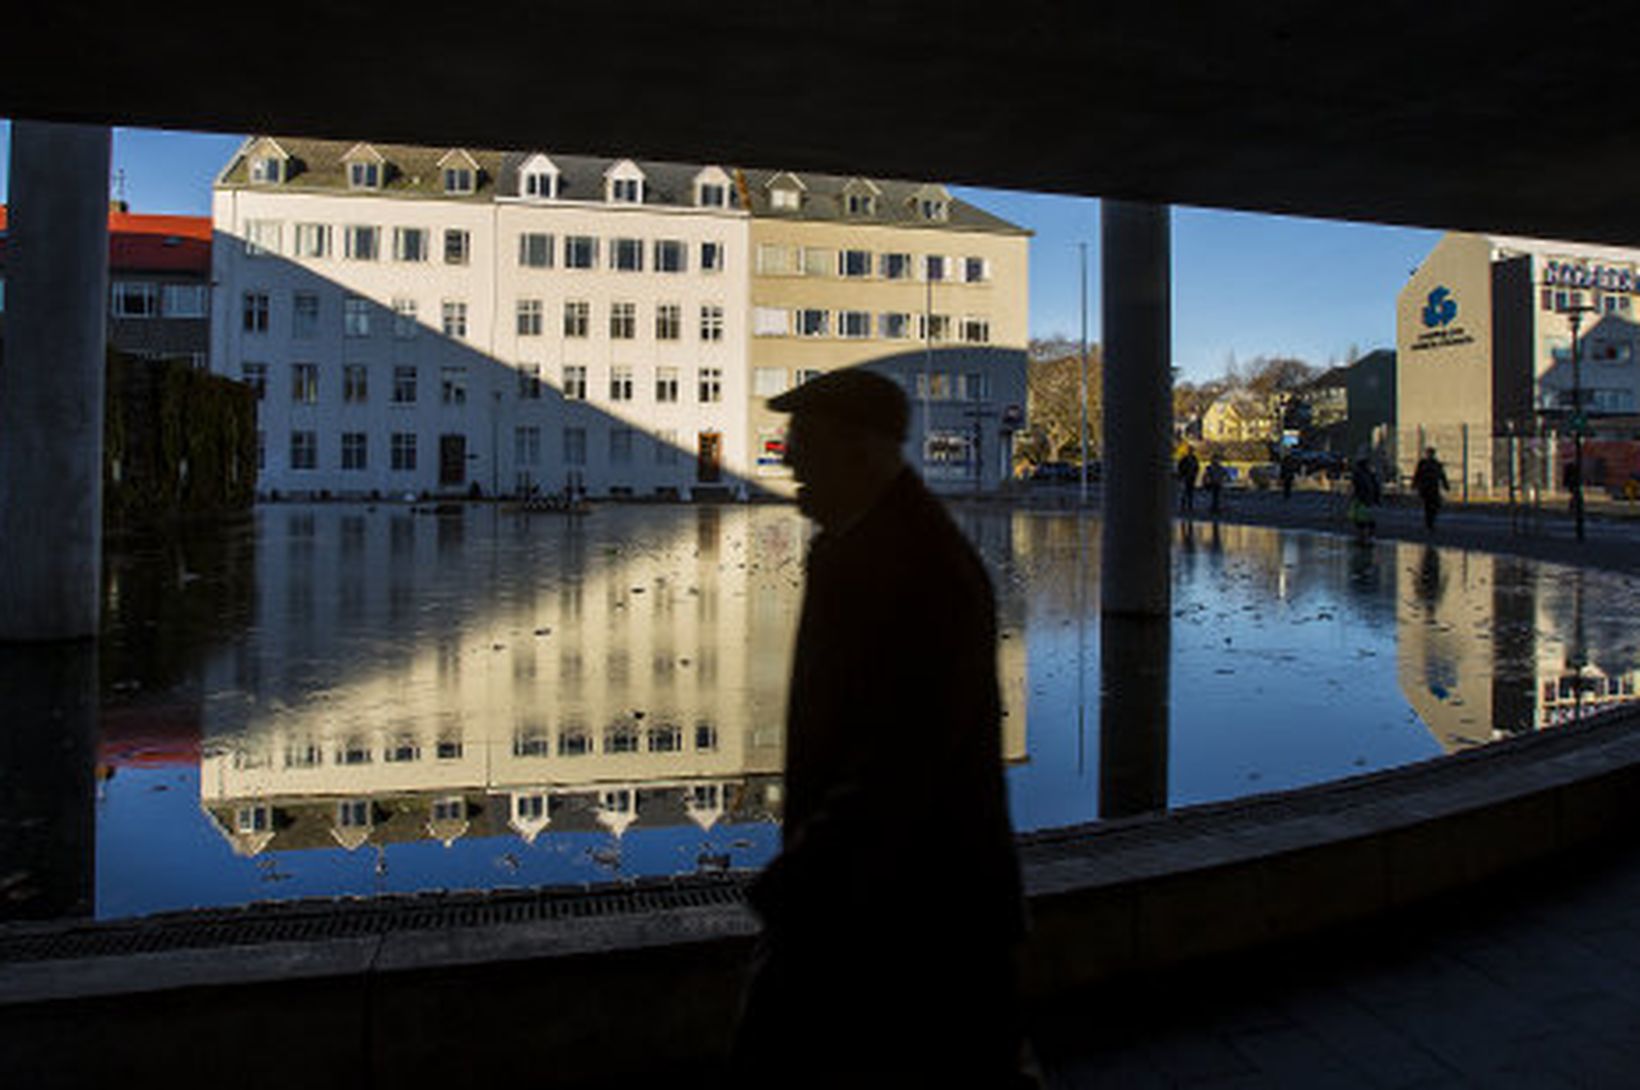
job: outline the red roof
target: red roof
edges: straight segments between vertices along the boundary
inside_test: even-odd
[[[142,271],[209,274],[212,225],[210,217],[134,213],[110,210],[109,219],[111,272]],[[7,207],[0,204],[0,233],[7,228]],[[0,257],[4,252],[4,238],[0,235]]]

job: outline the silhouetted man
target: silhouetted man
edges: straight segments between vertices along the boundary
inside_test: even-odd
[[[1413,486],[1420,497],[1423,506],[1426,531],[1433,532],[1436,518],[1442,503],[1442,493],[1450,488],[1442,465],[1437,457],[1435,447],[1429,447],[1416,465],[1412,481]]]
[[[1199,462],[1193,450],[1187,448],[1176,464],[1176,473],[1180,487],[1180,498],[1181,510],[1186,513],[1193,512],[1199,469]]]
[[[783,850],[752,885],[748,898],[765,926],[736,1044],[736,1070],[743,1083],[761,1085],[1013,1086],[1021,1048],[1015,1003],[1014,952],[1023,932],[1023,906],[1003,775],[993,592],[982,562],[945,511],[900,456],[908,415],[904,395],[891,380],[849,369],[824,375],[768,402],[772,409],[793,413],[785,454],[799,484],[798,507],[821,527],[810,548],[789,696]]]

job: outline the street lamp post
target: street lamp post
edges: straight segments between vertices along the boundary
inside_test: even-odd
[[[1571,504],[1574,520],[1576,540],[1581,542],[1585,539],[1583,479],[1583,433],[1587,428],[1582,403],[1580,355],[1578,339],[1581,321],[1584,314],[1594,312],[1596,307],[1576,303],[1563,309],[1571,325],[1571,350],[1573,397],[1573,411],[1571,420],[1574,442],[1574,461],[1571,475]]]

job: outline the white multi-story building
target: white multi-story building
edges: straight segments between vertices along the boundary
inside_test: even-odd
[[[740,496],[753,489],[778,491],[784,420],[766,414],[763,399],[811,375],[840,366],[877,366],[901,382],[922,412],[907,454],[932,480],[975,486],[1007,476],[1007,443],[1024,401],[1026,231],[953,198],[941,187],[761,171],[558,155],[260,137],[248,140],[216,180],[212,368],[260,388],[261,491],[313,495],[556,492],[572,484],[596,495]],[[769,255],[802,252],[802,282],[782,280]],[[954,473],[948,433],[967,443],[971,431],[982,438]]]
[[[702,486],[732,487],[747,459],[744,429],[748,226],[722,168],[571,157],[264,137],[249,140],[216,180],[212,368],[260,387],[261,488],[265,491],[334,495],[479,490],[487,494],[559,490],[571,479],[595,493],[686,494]]]

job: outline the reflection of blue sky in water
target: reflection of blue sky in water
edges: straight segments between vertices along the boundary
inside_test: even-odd
[[[247,631],[207,646],[189,678],[165,691],[116,689],[113,704],[142,700],[204,724],[202,767],[120,767],[98,801],[97,898],[102,917],[267,898],[583,883],[764,864],[778,846],[780,731],[807,527],[789,508],[609,507],[583,520],[514,517],[480,506],[455,519],[340,505],[267,507],[258,513],[253,620]],[[1205,525],[1176,540],[1171,712],[1165,777],[1172,806],[1309,784],[1425,758],[1493,738],[1494,719],[1520,730],[1562,714],[1543,697],[1567,658],[1576,614],[1610,700],[1633,694],[1634,649],[1624,622],[1640,599],[1631,581],[1588,573],[1578,596],[1558,569],[1395,543],[1366,548],[1321,535]],[[1098,525],[1066,516],[973,509],[957,512],[994,572],[1003,640],[1000,648],[1013,819],[1021,831],[1091,820],[1099,811]],[[523,837],[512,810],[518,793],[563,796],[543,828]],[[372,825],[345,851],[336,808],[353,797],[371,800]],[[605,790],[639,791],[636,820],[596,809]],[[433,803],[462,798],[457,835],[433,836]],[[703,783],[721,788],[720,811],[691,813],[690,789]],[[664,722],[681,728],[673,748],[652,750],[647,731]],[[311,743],[322,756],[315,768],[287,767],[287,755]],[[462,741],[458,757],[439,759],[436,742],[453,724]],[[566,757],[558,737],[584,728],[589,753]],[[370,750],[369,764],[337,766],[335,755],[352,744]],[[607,752],[609,726],[630,732],[634,753]],[[397,738],[414,739],[415,759],[396,763],[385,756]],[[698,750],[693,730],[709,719],[713,746]],[[885,829],[880,850],[914,853]]]

